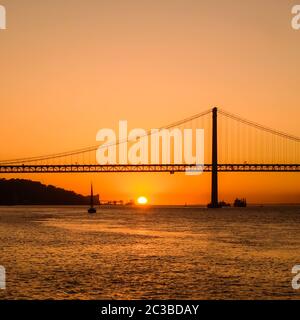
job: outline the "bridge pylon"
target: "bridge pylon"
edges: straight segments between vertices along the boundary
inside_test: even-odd
[[[213,208],[217,208],[219,207],[218,198],[218,136],[218,121],[217,119],[218,109],[219,108],[215,107],[212,110],[212,170],[211,191],[211,203],[210,207]]]

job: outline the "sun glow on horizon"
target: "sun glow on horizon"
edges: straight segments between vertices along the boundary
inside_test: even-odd
[[[146,205],[148,203],[148,199],[146,198],[147,197],[141,196],[137,199],[137,203],[140,205]]]

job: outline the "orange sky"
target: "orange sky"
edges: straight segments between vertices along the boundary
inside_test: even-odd
[[[157,1],[111,0],[64,0],[0,0],[7,10],[7,30],[0,32],[0,94],[1,100],[0,159],[55,153],[95,144],[95,137],[98,130],[104,127],[115,128],[119,120],[127,119],[132,127],[155,128],[194,114],[216,105],[226,110],[271,127],[299,136],[300,100],[299,82],[300,62],[300,32],[291,28],[291,8],[295,1],[280,0],[250,1],[220,0],[216,1],[168,0]],[[205,174],[200,177],[187,177],[183,174],[172,175],[164,174],[104,174],[100,175],[24,175],[20,177],[39,180],[83,193],[89,193],[89,184],[92,179],[96,190],[105,199],[128,199],[143,195],[149,196],[151,203],[196,203],[208,201],[210,189],[210,174]],[[220,175],[220,199],[231,200],[236,196],[245,196],[252,202],[300,202],[299,174],[236,174]]]

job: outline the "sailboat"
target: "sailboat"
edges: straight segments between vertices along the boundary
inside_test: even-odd
[[[88,213],[92,214],[96,213],[96,208],[94,208],[94,206],[93,199],[94,201],[93,192],[93,187],[91,183],[91,191],[90,204],[90,208],[88,209]]]

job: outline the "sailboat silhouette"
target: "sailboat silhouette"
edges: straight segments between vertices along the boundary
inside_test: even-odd
[[[94,201],[93,192],[93,186],[91,183],[91,189],[90,204],[90,208],[88,209],[88,213],[92,214],[96,213],[96,208],[94,208],[94,206],[93,199]]]

